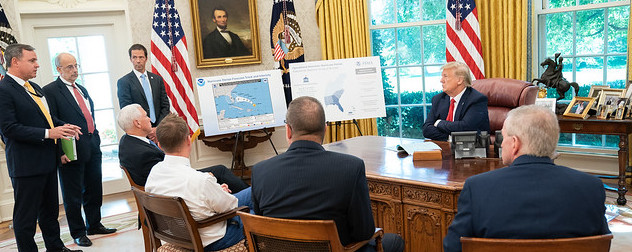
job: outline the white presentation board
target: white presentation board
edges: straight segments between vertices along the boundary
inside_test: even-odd
[[[265,71],[199,78],[195,79],[198,86],[198,99],[200,103],[202,113],[204,132],[206,136],[218,135],[285,125],[286,104],[280,70]]]
[[[326,121],[330,122],[357,119],[381,117],[386,117],[381,70],[379,57],[369,57],[333,60],[293,63],[289,65],[292,93],[292,97],[309,96],[316,98],[323,104],[326,116]]]

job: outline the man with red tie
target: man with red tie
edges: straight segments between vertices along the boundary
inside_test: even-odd
[[[13,225],[18,251],[37,251],[38,247],[34,239],[37,224],[40,228],[46,250],[52,252],[62,252],[75,251],[65,247],[60,237],[60,227],[57,219],[59,214],[57,187],[57,164],[59,160],[57,144],[60,138],[77,137],[81,134],[79,126],[68,124],[51,115],[49,107],[40,87],[29,79],[35,79],[38,67],[36,51],[32,46],[23,44],[12,44],[6,47],[4,54],[8,69],[7,74],[0,82],[0,135],[6,146],[5,150],[8,171],[10,176],[14,194]]]
[[[71,160],[62,153],[59,171],[60,182],[66,215],[71,235],[75,243],[81,246],[91,246],[92,242],[86,235],[114,233],[116,229],[104,227],[101,223],[100,209],[102,204],[102,154],[100,148],[100,139],[99,132],[96,128],[94,117],[94,104],[85,87],[76,83],[79,66],[74,56],[68,53],[61,53],[55,57],[56,68],[60,75],[57,79],[44,87],[43,91],[47,98],[52,114],[61,120],[80,126],[83,134],[76,142],[76,160]],[[81,211],[82,205],[86,216],[85,224]]]
[[[432,98],[432,106],[423,126],[423,136],[433,140],[446,141],[452,132],[469,131],[489,131],[489,122],[487,105],[488,101],[487,97],[471,87],[471,81],[470,70],[466,64],[459,62],[449,62],[442,67],[442,76],[441,80],[443,92],[436,95]]]

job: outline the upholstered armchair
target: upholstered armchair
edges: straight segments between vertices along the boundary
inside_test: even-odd
[[[534,104],[536,99],[538,90],[537,86],[525,81],[505,78],[491,78],[487,79],[481,79],[473,81],[472,87],[483,94],[488,97],[488,112],[490,124],[490,129],[493,143],[495,136],[495,131],[501,129],[509,111],[512,109],[523,105]]]

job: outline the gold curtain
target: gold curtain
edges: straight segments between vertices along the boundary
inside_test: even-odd
[[[628,55],[627,59],[628,69],[628,80],[631,81],[632,81],[632,65],[630,62],[632,58],[632,19],[629,18],[628,32],[627,43]],[[631,4],[629,13],[632,14],[632,6]]]
[[[526,80],[527,60],[527,42],[528,0],[476,0],[475,2],[477,7],[481,33],[481,39],[486,78],[509,78],[521,80]]]
[[[368,25],[368,6],[366,0],[318,0],[316,3],[316,16],[320,32],[322,60],[349,58],[360,57],[365,57],[370,55],[370,41]],[[360,135],[355,125],[350,121],[345,121],[339,126],[328,126],[325,138],[326,143],[353,137]],[[371,119],[364,119],[358,120],[358,124],[363,135],[377,135],[377,131],[376,118]]]

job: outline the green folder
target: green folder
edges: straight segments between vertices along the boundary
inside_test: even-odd
[[[77,156],[76,141],[74,137],[72,137],[69,139],[61,138],[61,141],[62,149],[66,156],[72,161],[73,161],[77,160]]]

